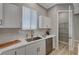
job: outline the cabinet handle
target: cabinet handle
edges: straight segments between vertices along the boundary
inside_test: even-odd
[[[15,55],[17,55],[17,52],[15,50]]]
[[[2,20],[0,20],[0,25],[2,25]]]
[[[37,55],[40,51],[40,47],[38,47],[37,50]]]

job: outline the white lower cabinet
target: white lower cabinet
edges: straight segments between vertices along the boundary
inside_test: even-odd
[[[22,47],[21,47],[14,49],[3,52],[2,55],[25,55],[26,54],[25,49],[26,51],[25,47],[26,46]]]
[[[35,42],[31,44],[24,46],[20,47],[10,50],[4,52],[0,55],[45,55],[46,53],[46,45],[45,47],[46,43],[45,45],[45,40],[40,40],[42,41]]]
[[[17,48],[16,51],[16,55],[25,55],[26,53],[26,49],[24,45],[23,47]]]
[[[45,40],[43,40],[29,45],[26,47],[28,51],[28,55],[45,55],[46,54],[45,51],[46,53],[45,49],[46,51],[45,46]]]
[[[1,54],[2,55],[15,55],[15,50],[8,50],[10,51],[6,51]]]
[[[37,55],[37,51],[36,44],[31,44],[26,47],[26,48],[28,52],[27,55]]]

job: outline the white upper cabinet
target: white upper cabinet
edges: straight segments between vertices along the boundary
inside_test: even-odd
[[[27,8],[23,6],[22,9],[22,30],[26,30],[30,29],[31,23],[30,25],[31,15],[31,9],[29,8]]]
[[[39,16],[39,28],[51,28],[51,19],[49,17],[43,16]]]
[[[37,29],[38,24],[37,23],[38,19],[38,15],[37,11],[33,10],[31,10],[31,29]]]
[[[38,19],[37,11],[31,9],[27,7],[24,7],[23,5],[22,12],[22,30],[26,30],[37,29],[37,17]]]
[[[2,21],[3,18],[3,5],[4,4],[0,3],[0,28],[4,26],[2,24],[3,20]]]
[[[79,14],[79,4],[75,3],[74,4],[74,14]]]
[[[25,52],[26,48],[27,47],[23,46],[21,47],[20,47],[10,50],[4,52],[0,55],[25,55],[26,54],[26,50]]]
[[[13,4],[7,4],[9,3],[5,4],[1,4],[0,2],[0,28],[21,28],[21,17],[20,16],[19,7]]]
[[[3,5],[4,4],[0,3],[0,20],[2,20],[3,16]]]
[[[19,7],[15,5],[11,4],[5,4],[4,7],[4,28],[20,28],[21,26],[21,24],[20,19],[21,21],[20,14]]]

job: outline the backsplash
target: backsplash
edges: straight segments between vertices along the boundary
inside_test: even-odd
[[[40,36],[44,35],[47,29],[40,29],[36,30],[33,30],[33,36]],[[31,35],[29,34],[31,34],[30,30],[26,30],[28,31],[19,31],[20,38],[21,37],[28,37],[28,39]]]
[[[26,30],[28,31],[22,31],[19,29],[0,29],[0,43],[2,43],[6,42],[10,40],[12,40],[18,37],[22,38],[26,38],[27,33],[29,38],[30,36],[30,31]],[[47,29],[42,29],[38,30],[34,30],[34,32],[33,36],[37,36],[44,35],[46,30]]]
[[[0,29],[0,43],[7,42],[9,40],[15,39],[16,38],[18,33],[18,29]]]

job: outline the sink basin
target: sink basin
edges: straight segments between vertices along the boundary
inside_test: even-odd
[[[42,39],[41,37],[34,37],[32,38],[26,39],[27,42],[29,42],[37,40]]]

